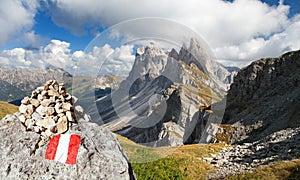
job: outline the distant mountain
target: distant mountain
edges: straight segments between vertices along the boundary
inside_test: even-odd
[[[217,62],[215,62],[213,63],[214,67],[214,74],[218,79],[224,83],[225,83],[226,90],[229,90],[230,86],[233,82],[235,77],[239,71],[240,69],[237,67],[226,67],[221,64]]]
[[[254,130],[250,128],[246,131],[248,135],[239,140],[246,139],[244,140],[252,142],[274,132],[291,127],[300,127],[300,66],[300,51],[292,51],[294,52],[289,52],[277,58],[264,58],[253,62],[248,66],[240,70],[235,79],[228,93],[227,98],[226,109],[223,123],[227,123],[231,124],[239,122],[249,127],[257,124],[261,124],[261,128]]]
[[[63,82],[68,87],[70,87],[72,82],[72,75],[63,69],[52,66],[47,67],[49,68],[43,69],[10,68],[8,67],[0,66],[0,92],[1,92],[0,96],[0,100],[7,101],[11,101],[18,102],[18,100],[29,94],[37,87],[43,85],[47,80],[52,79],[56,80],[59,82]]]
[[[233,72],[239,72],[240,70],[240,68],[239,67],[231,66],[225,66],[225,68],[226,68],[228,72],[232,73]]]
[[[99,124],[105,123],[104,126],[136,142],[148,145],[148,146],[179,145],[186,143],[196,143],[200,141],[201,135],[204,131],[211,104],[221,100],[226,93],[226,85],[220,76],[214,76],[215,72],[225,72],[231,74],[222,66],[222,70],[214,68],[220,68],[221,66],[215,66],[200,44],[194,39],[192,39],[189,48],[182,47],[178,54],[174,48],[169,52],[159,48],[154,44],[137,49],[135,61],[131,71],[126,80],[122,81],[119,88],[108,95],[96,100],[97,108],[94,113],[100,113]]]

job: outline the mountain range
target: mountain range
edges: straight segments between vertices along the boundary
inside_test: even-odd
[[[51,66],[44,70],[0,67],[1,98],[5,101],[17,100],[28,94],[36,87],[42,85],[47,79],[55,79],[66,84],[68,91],[79,92],[84,96],[79,97],[79,102],[84,105],[91,96],[96,106],[96,111],[86,106],[84,107],[93,117],[94,113],[99,113],[93,121],[121,135],[118,136],[127,152],[133,157],[140,159],[149,155],[149,149],[161,156],[159,160],[152,163],[134,164],[134,170],[137,170],[139,177],[145,176],[145,169],[149,168],[154,172],[158,164],[169,169],[173,164],[167,164],[179,159],[181,163],[175,165],[180,172],[185,173],[185,162],[189,163],[187,172],[199,172],[199,165],[196,161],[211,170],[207,163],[219,168],[208,178],[225,178],[226,176],[251,170],[263,164],[267,164],[280,160],[289,160],[299,157],[299,142],[300,74],[300,51],[293,51],[276,58],[262,58],[241,69],[233,67],[226,67],[211,60],[210,57],[196,40],[192,39],[188,48],[183,46],[178,52],[174,49],[168,50],[161,49],[152,43],[146,47],[141,47],[137,49],[135,61],[129,75],[126,79],[110,74],[94,78],[77,75],[76,79],[81,86],[73,87],[74,76],[62,69]],[[0,116],[16,111],[17,107],[0,102]],[[175,153],[164,158],[164,151],[171,151],[173,147],[164,147],[166,146],[177,146]],[[299,173],[299,164],[291,170],[293,175]],[[221,142],[213,144],[199,145],[194,143]],[[86,91],[90,85],[93,81],[92,91]],[[154,147],[165,146],[158,148],[148,148],[139,144]],[[163,169],[162,174],[170,171]],[[179,146],[184,144],[193,144],[195,145]],[[234,144],[229,147],[226,143]],[[185,155],[190,156],[184,160]],[[197,170],[192,169],[195,165]]]
[[[236,72],[229,72],[225,67],[218,63],[214,62],[204,49],[195,39],[191,39],[189,48],[183,46],[178,53],[175,49],[168,51],[159,48],[153,43],[146,47],[137,48],[136,58],[131,71],[126,79],[122,81],[119,88],[106,96],[96,100],[97,108],[95,112],[100,114],[99,124],[104,124],[105,127],[134,141],[135,142],[149,146],[175,146],[187,143],[196,143],[200,141],[208,120],[208,116],[212,104],[222,99],[226,94],[226,90]]]
[[[0,68],[0,88],[1,86],[0,93],[0,100],[10,102],[11,100],[15,104],[19,105],[20,103],[19,101],[25,96],[29,95],[35,88],[44,84],[47,80],[52,79],[62,82],[66,84],[66,86],[70,87],[72,80],[72,75],[63,69],[52,66],[48,66],[46,69],[38,69],[16,68],[10,68],[2,66]]]

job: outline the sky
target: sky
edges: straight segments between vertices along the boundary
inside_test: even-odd
[[[0,65],[12,67],[33,68],[44,68],[49,64],[64,68],[69,71],[73,71],[77,63],[92,65],[101,64],[104,58],[111,57],[111,63],[115,59],[121,59],[132,63],[134,59],[134,47],[125,45],[118,47],[108,44],[96,48],[89,52],[84,51],[88,44],[97,36],[101,35],[105,30],[118,23],[132,19],[152,17],[163,18],[184,25],[199,34],[206,42],[216,56],[218,61],[227,66],[235,66],[242,67],[257,59],[264,57],[276,57],[288,51],[300,49],[300,0],[232,0],[228,1],[222,0],[189,0],[185,1],[173,0],[160,0],[154,1],[128,0],[124,1],[112,0],[9,0],[0,0]]]

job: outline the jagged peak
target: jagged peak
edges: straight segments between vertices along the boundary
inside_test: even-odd
[[[163,54],[167,55],[169,53],[167,52],[161,48],[157,46],[154,42],[151,42],[146,46],[145,47],[143,46],[137,49],[136,54],[139,55],[147,54],[147,55],[151,54],[149,55]]]
[[[197,48],[195,49],[199,49],[201,46],[197,39],[195,38],[191,38],[190,41],[190,48],[189,49],[191,50]]]
[[[145,47],[143,46],[139,48],[137,48],[136,54],[139,55],[143,55],[145,52]]]
[[[177,60],[179,60],[179,53],[173,48],[172,48],[169,54],[169,57],[171,57]]]

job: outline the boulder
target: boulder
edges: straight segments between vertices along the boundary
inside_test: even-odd
[[[126,154],[120,145],[117,139],[112,133],[96,124],[87,122],[87,120],[79,119],[77,124],[70,129],[67,133],[75,133],[81,136],[81,144],[78,152],[76,165],[68,165],[55,161],[45,160],[45,152],[48,144],[40,141],[40,135],[32,131],[27,131],[26,128],[20,120],[19,122],[20,113],[15,114],[6,116],[3,120],[0,121],[0,136],[2,137],[0,140],[0,149],[1,153],[0,162],[0,179],[123,179],[135,179],[135,177]]]

